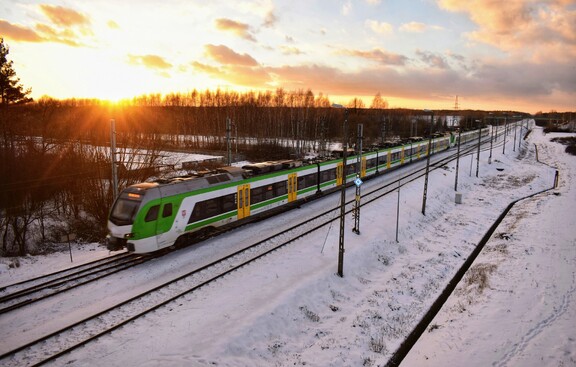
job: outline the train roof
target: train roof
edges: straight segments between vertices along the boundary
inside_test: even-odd
[[[165,179],[158,179],[154,181],[135,184],[126,188],[126,191],[133,192],[151,191],[146,196],[152,198],[158,195],[164,196],[173,195],[185,192],[196,190],[229,182],[239,181],[245,178],[245,170],[237,167],[224,167],[213,171],[200,172],[196,174]],[[155,189],[159,190],[160,193],[154,194]]]
[[[279,160],[277,161],[271,161],[263,162],[252,164],[245,165],[241,168],[251,175],[258,175],[273,172],[294,168],[303,166],[303,162],[299,160]]]

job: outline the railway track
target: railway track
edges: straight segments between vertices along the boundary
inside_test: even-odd
[[[126,253],[122,253],[94,261],[67,269],[9,285],[0,288],[0,314],[6,313],[35,302],[40,301],[69,290],[92,282],[152,259],[155,256],[145,256]]]
[[[253,244],[247,247],[155,287],[98,313],[6,353],[0,356],[0,364],[4,366],[28,366],[39,365],[52,361],[65,354],[86,344],[186,295],[251,263],[274,251],[276,251],[297,239],[330,223],[334,218],[331,214],[334,210],[330,210],[315,217]]]
[[[337,219],[335,213],[339,207],[326,211],[262,240],[252,244],[225,257],[212,262],[139,294],[93,315],[10,351],[0,355],[0,363],[4,366],[22,366],[41,365],[56,359],[139,318],[194,292],[203,287],[271,253],[280,249],[298,239],[329,224]],[[390,183],[367,192],[363,195],[366,199],[362,205],[367,205],[377,199],[396,190],[398,180],[406,183],[415,180],[424,175],[422,168]],[[431,170],[438,169],[457,157],[455,153],[431,163]],[[474,145],[461,149],[460,157],[476,151],[478,146]],[[345,205],[355,202],[351,200]]]

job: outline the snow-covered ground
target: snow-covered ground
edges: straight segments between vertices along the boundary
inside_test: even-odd
[[[556,190],[519,202],[499,227],[467,275],[404,361],[401,366],[572,366],[576,364],[576,307],[574,301],[576,262],[576,186],[576,157],[564,154],[564,146],[548,141],[557,134],[544,135],[537,127],[515,152],[511,135],[504,156],[500,144],[493,149],[492,164],[488,164],[488,151],[481,153],[479,177],[475,177],[476,161],[469,156],[460,159],[459,191],[463,194],[463,204],[454,204],[454,162],[430,174],[426,216],[421,215],[423,179],[403,186],[400,191],[399,242],[395,242],[397,197],[395,193],[362,208],[360,235],[352,233],[352,217],[346,218],[344,277],[336,276],[339,232],[338,222],[227,276],[222,280],[130,324],[58,360],[54,365],[95,366],[289,366],[384,366],[508,203],[552,186],[556,167],[560,170],[560,186]],[[266,221],[253,224],[139,266],[40,305],[31,305],[17,314],[0,315],[0,328],[3,333],[0,354],[56,325],[63,326],[100,308],[213,259],[221,254],[308,217],[325,208],[338,206],[337,194]],[[0,268],[0,286],[70,265],[70,256],[66,253],[42,258],[20,260],[21,268]],[[106,251],[86,245],[83,249],[73,248],[75,264],[89,258],[106,256]],[[399,170],[363,185],[364,193],[403,172]],[[536,162],[535,145],[542,163]]]

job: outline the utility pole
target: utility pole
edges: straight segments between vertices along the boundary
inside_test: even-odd
[[[118,176],[117,172],[116,149],[116,139],[115,120],[111,118],[110,122],[111,146],[111,161],[112,177],[113,197],[114,201],[118,195]]]
[[[503,136],[503,154],[505,154],[506,140],[507,124],[507,116],[504,117],[505,124],[505,128]]]
[[[479,175],[479,171],[480,155],[481,134],[481,132],[482,125],[481,124],[481,120],[477,120],[478,124],[478,138],[477,157],[477,162],[476,177],[480,176]]]
[[[344,111],[343,136],[342,146],[343,154],[342,177],[341,193],[340,206],[340,221],[339,244],[338,267],[338,274],[341,278],[343,276],[344,246],[345,226],[345,214],[346,192],[346,177],[347,143],[348,139],[347,135],[348,115],[348,110],[347,107]],[[337,104],[333,104],[332,107],[337,108],[345,108],[341,105]]]
[[[456,170],[455,179],[455,183],[454,190],[457,191],[458,184],[459,166],[460,153],[461,135],[461,127],[459,127],[458,138],[457,153]]]
[[[397,205],[397,209],[396,232],[396,241],[398,244],[398,237],[399,219],[399,215],[400,197],[401,179],[399,179],[398,182],[398,188]]]
[[[517,137],[516,139],[517,127],[517,118],[518,117],[514,116],[514,126],[513,131],[514,137],[513,150],[515,153],[516,149],[516,145]]]
[[[432,142],[432,127],[434,123],[434,116],[433,111],[429,110],[425,110],[426,112],[430,112],[431,114],[431,121],[429,131],[429,138],[427,156],[427,162],[426,166],[424,186],[423,195],[422,210],[422,214],[425,215],[426,204],[427,196],[427,191],[429,172],[430,159]]]
[[[227,165],[231,167],[232,162],[231,141],[231,121],[229,117],[227,117],[226,120],[226,131],[227,151]]]
[[[356,178],[355,182],[356,188],[355,203],[353,211],[353,215],[355,223],[354,225],[353,232],[359,235],[360,233],[360,210],[361,190],[361,186],[362,182],[361,178],[362,174],[362,152],[363,130],[363,124],[358,124],[357,137],[357,149],[358,147],[357,156]]]
[[[491,164],[492,162],[492,156],[493,144],[494,130],[493,121],[493,117],[491,117],[491,130],[490,147],[490,153],[488,163]],[[493,113],[489,113],[490,115]]]

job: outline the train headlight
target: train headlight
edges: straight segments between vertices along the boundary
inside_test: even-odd
[[[126,233],[124,236],[125,239],[133,238],[135,235],[134,233]]]

